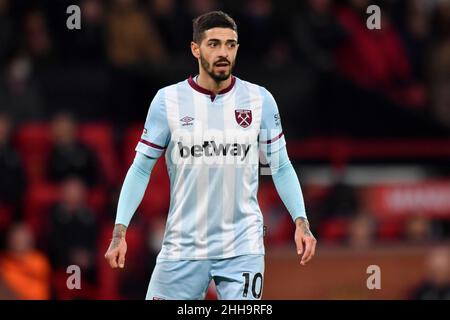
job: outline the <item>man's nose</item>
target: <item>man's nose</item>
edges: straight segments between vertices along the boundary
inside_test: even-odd
[[[221,46],[219,54],[219,58],[227,58],[228,56],[228,51],[226,46]]]

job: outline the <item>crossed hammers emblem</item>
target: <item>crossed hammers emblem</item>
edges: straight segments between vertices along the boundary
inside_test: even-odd
[[[235,114],[236,120],[237,121],[239,125],[245,128],[249,126],[251,124],[252,120],[252,115],[251,110],[235,110]]]

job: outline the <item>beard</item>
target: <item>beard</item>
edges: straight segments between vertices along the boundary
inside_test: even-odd
[[[217,82],[220,82],[228,79],[231,75],[231,73],[234,67],[234,61],[232,62],[229,61],[224,58],[219,60],[212,65],[200,54],[200,57],[201,65],[204,71],[207,72],[210,77]],[[214,65],[221,62],[225,62],[229,63],[230,68],[226,71],[224,71],[214,72]]]

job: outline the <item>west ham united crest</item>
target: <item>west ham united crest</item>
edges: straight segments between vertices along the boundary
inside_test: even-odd
[[[238,109],[236,110],[235,111],[235,118],[237,122],[241,127],[246,128],[251,125],[252,119],[252,114],[251,110],[245,109]]]

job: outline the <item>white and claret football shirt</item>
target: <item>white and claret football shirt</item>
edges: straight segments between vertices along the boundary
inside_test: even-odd
[[[285,145],[277,105],[271,94],[263,87],[232,77],[231,85],[216,95],[200,86],[191,78],[159,90],[151,103],[142,136],[135,150],[153,158],[158,158],[165,152],[166,163],[170,180],[170,205],[160,259],[219,259],[248,254],[264,254],[263,235],[263,219],[257,200],[258,180],[259,150],[274,152]]]

